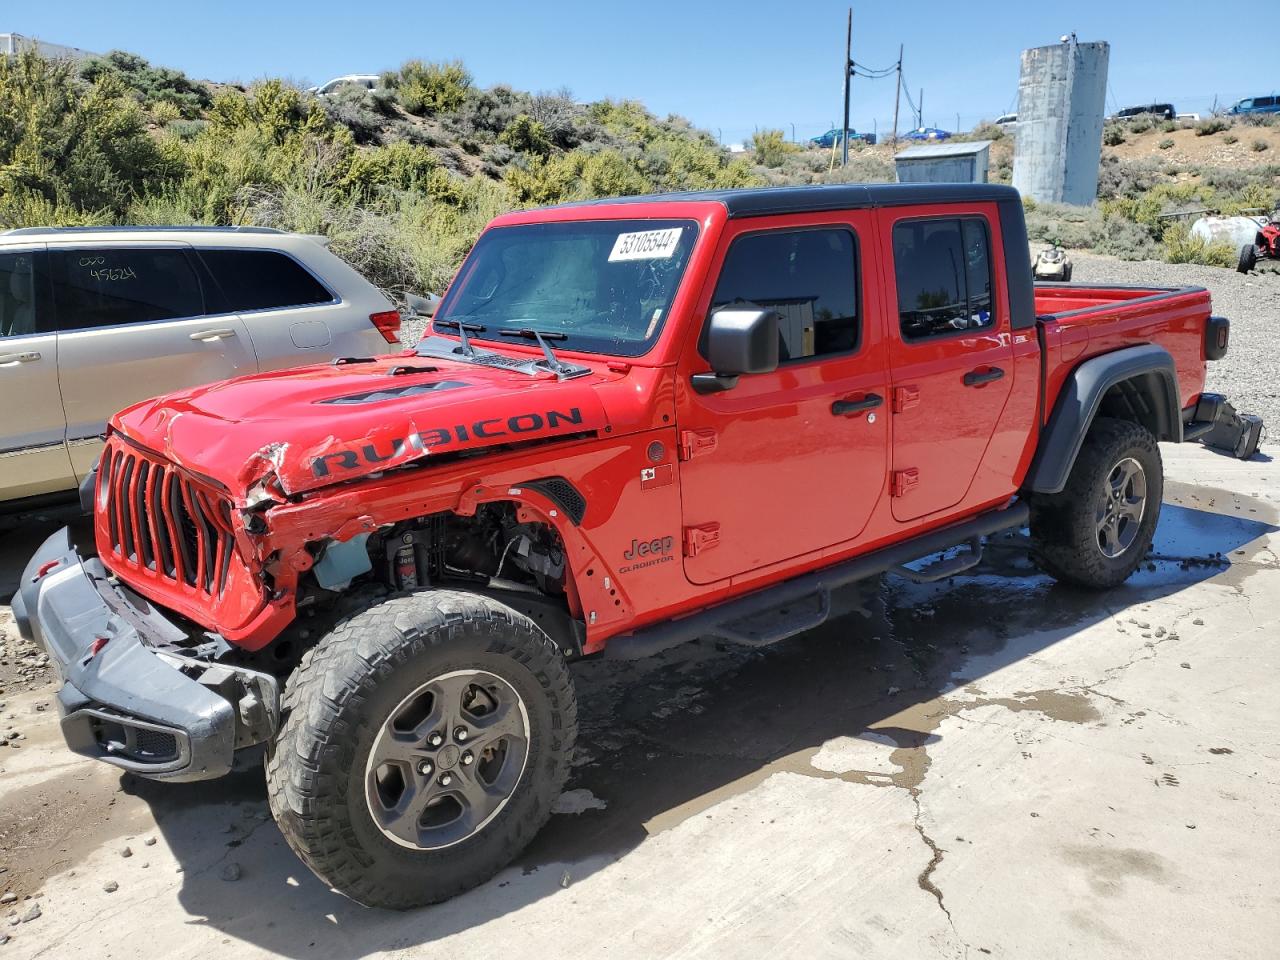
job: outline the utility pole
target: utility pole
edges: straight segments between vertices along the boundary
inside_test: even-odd
[[[921,88],[919,94],[919,98],[917,106],[918,113],[917,116],[917,129],[924,127],[923,120],[923,88]]]
[[[897,83],[896,87],[892,142],[896,144],[898,132],[899,108],[902,86],[902,71],[903,45],[900,43],[900,50],[897,65]]]
[[[842,166],[847,166],[848,160],[848,137],[850,106],[850,85],[852,68],[851,51],[851,41],[852,7],[848,9],[846,48],[843,65],[844,83],[844,90],[843,126],[841,131],[842,153]]]

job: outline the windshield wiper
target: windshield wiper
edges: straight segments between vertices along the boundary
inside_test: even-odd
[[[567,367],[560,362],[551,349],[547,341],[566,341],[570,338],[563,331],[540,331],[533,328],[525,327],[523,328],[505,328],[498,331],[502,336],[517,337],[536,341],[543,351],[547,368],[558,375],[568,375],[572,368]]]
[[[476,354],[470,343],[468,332],[486,332],[487,328],[485,325],[468,323],[461,320],[439,319],[433,319],[433,326],[453,326],[457,328],[461,342],[461,351],[464,356],[472,357]]]

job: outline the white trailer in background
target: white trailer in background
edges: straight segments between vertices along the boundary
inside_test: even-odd
[[[0,55],[15,55],[27,49],[33,49],[42,56],[49,59],[62,59],[81,60],[100,55],[96,53],[75,47],[47,42],[15,33],[1,33],[0,38]]]

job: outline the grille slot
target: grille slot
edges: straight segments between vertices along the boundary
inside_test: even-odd
[[[586,500],[573,484],[564,477],[556,476],[537,479],[523,483],[525,487],[539,491],[562,508],[575,525],[580,525],[585,515]]]
[[[211,597],[221,596],[227,582],[234,542],[230,503],[224,497],[183,476],[168,463],[126,446],[117,440],[107,444],[98,476],[100,509],[106,514],[109,546],[115,558],[139,569],[149,570],[163,580],[193,588]]]

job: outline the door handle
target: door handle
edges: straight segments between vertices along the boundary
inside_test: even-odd
[[[854,400],[841,400],[833,402],[831,406],[832,414],[838,416],[846,416],[857,413],[869,411],[882,405],[884,401],[880,395],[871,393],[862,398]]]
[[[209,341],[236,336],[236,330],[232,328],[216,328],[195,332],[189,335],[191,340],[200,341]]]
[[[991,367],[984,371],[974,370],[965,374],[963,378],[963,382],[965,386],[979,386],[1001,379],[1004,375],[1003,369],[996,367]]]
[[[7,365],[17,363],[23,363],[37,361],[41,359],[41,353],[34,351],[29,352],[13,353],[0,355],[0,365]]]

